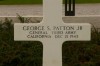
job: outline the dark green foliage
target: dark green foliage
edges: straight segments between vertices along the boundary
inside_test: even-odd
[[[27,16],[26,18],[21,16],[18,14],[17,15],[20,22],[21,23],[34,23],[29,16],[29,19]],[[41,22],[37,20],[36,20],[36,22]]]
[[[11,19],[5,18],[5,21],[4,22],[0,21],[0,66],[42,66],[42,64],[43,48],[42,43],[37,41],[29,42],[24,41],[20,42],[22,41],[17,42],[19,41],[14,41],[14,30],[12,22],[14,22]],[[64,42],[63,46],[62,47],[62,52],[63,62],[63,66],[100,66],[100,33],[93,25],[92,34],[91,32],[92,36],[92,37],[91,41],[87,41],[86,43],[86,41],[82,42],[78,41],[77,42],[73,41],[74,42],[67,41],[69,42]],[[19,16],[21,20],[19,21],[23,21],[23,18],[20,16]],[[20,22],[23,23],[25,22]]]
[[[29,23],[30,22],[30,18],[25,18],[21,16],[18,14],[17,13],[18,18],[20,21],[20,23]]]
[[[97,27],[96,29],[93,24],[92,27],[93,25],[92,34],[93,35],[92,38],[93,44],[94,42],[99,45],[100,45],[100,33]]]
[[[43,48],[42,43],[37,41],[31,42],[21,41],[23,42],[18,41],[20,42],[14,41],[14,31],[13,24],[11,24],[12,22],[13,21],[7,18],[5,18],[5,21],[0,24],[0,66],[42,66],[42,62]]]
[[[25,23],[25,18],[21,16],[18,14],[17,13],[18,19],[19,19],[21,23]]]
[[[63,52],[62,54],[63,56],[63,66],[100,66],[100,33],[93,25],[92,33],[91,34],[92,38],[91,41],[86,41],[88,42],[82,41],[84,42],[80,41],[82,42],[79,41],[67,42],[64,43],[62,48]]]

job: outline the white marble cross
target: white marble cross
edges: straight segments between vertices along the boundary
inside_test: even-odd
[[[14,26],[14,40],[17,41],[41,41],[43,44],[43,66],[62,66],[62,44],[66,41],[88,41],[90,40],[91,30],[91,25],[87,23],[64,23],[62,19],[62,0],[43,0],[43,19],[41,23],[15,23]]]

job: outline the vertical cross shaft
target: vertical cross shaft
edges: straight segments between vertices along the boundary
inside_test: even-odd
[[[56,20],[54,21],[56,22],[61,22],[57,20],[60,19],[62,20],[62,0],[43,0],[43,22],[45,22],[49,21],[51,25],[52,24],[55,23],[52,21]],[[51,8],[51,6],[52,6],[52,7]],[[52,22],[52,23],[51,24],[51,22]]]
[[[61,49],[63,41],[57,40],[59,41],[55,40],[51,40],[53,39],[50,40],[42,41],[43,43],[43,66],[62,66],[62,49]]]
[[[55,39],[56,38],[51,38],[53,39],[48,39],[42,40],[43,44],[43,49],[44,47],[43,52],[43,66],[62,66],[62,52],[61,48],[63,41]],[[62,21],[62,0],[43,0],[43,21],[45,25],[54,26],[52,25],[56,26],[58,24],[63,24],[61,23]]]

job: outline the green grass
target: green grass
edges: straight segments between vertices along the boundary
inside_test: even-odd
[[[8,4],[6,5],[12,4],[10,5],[21,4],[41,4],[42,2],[42,0],[1,0],[0,2],[1,6],[3,4]]]
[[[76,0],[76,3],[100,3],[100,0]]]
[[[44,0],[0,0],[0,5],[10,5],[23,4],[42,4],[42,1]],[[100,0],[76,0],[76,3],[100,3]]]

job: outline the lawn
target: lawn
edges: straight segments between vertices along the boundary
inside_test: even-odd
[[[23,4],[42,4],[42,1],[44,0],[0,0],[0,5],[10,5]],[[100,3],[100,0],[76,0],[76,3]]]
[[[42,2],[42,0],[0,0],[0,4],[2,5],[3,4],[8,4],[6,5],[12,4],[10,5],[22,4],[41,4]]]
[[[100,0],[76,0],[76,3],[100,3]]]

